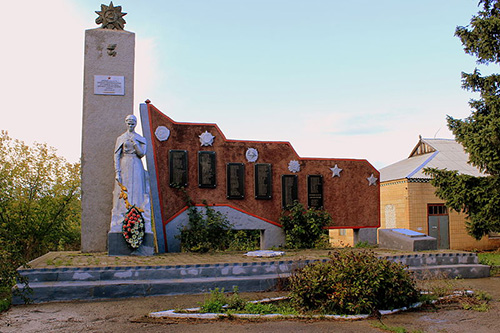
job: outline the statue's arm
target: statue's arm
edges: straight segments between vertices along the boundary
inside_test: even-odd
[[[115,166],[115,176],[116,180],[120,183],[122,183],[121,174],[121,167],[120,162],[122,150],[122,146],[120,146],[115,152],[114,156]]]
[[[134,140],[134,148],[138,157],[141,158],[146,155],[146,144],[140,142],[136,140]]]

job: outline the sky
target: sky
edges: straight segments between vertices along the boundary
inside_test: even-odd
[[[217,123],[228,139],[289,141],[301,157],[318,157],[366,159],[378,169],[406,158],[417,143],[419,134],[426,138],[454,138],[446,126],[446,115],[464,119],[470,114],[468,101],[475,96],[461,88],[461,72],[471,72],[477,67],[486,73],[497,69],[478,66],[474,58],[464,53],[460,41],[454,34],[456,26],[466,26],[478,9],[476,0],[426,0],[412,1],[390,0],[359,0],[355,2],[332,0],[115,0],[114,6],[121,5],[127,14],[125,29],[136,33],[135,94],[135,115],[146,98],[175,121]],[[18,2],[2,1],[1,10],[6,13],[0,21],[2,51],[0,55],[0,98],[2,102],[0,130],[7,130],[10,136],[30,144],[37,142],[50,144],[69,161],[76,162],[80,158],[84,47],[84,31],[99,27],[94,23],[103,0],[23,0],[21,13]]]

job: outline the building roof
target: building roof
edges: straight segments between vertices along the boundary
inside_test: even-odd
[[[452,170],[456,170],[462,174],[468,174],[474,176],[484,176],[485,174],[480,172],[477,168],[467,163],[469,157],[460,144],[452,139],[427,139],[421,138],[407,159],[395,163],[381,169],[380,174],[381,182],[399,179],[430,179],[431,177],[423,173],[423,169],[428,167],[433,168]]]

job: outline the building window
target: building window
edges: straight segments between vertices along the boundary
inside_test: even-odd
[[[346,229],[339,229],[339,236],[346,236]]]
[[[447,207],[442,204],[429,204],[428,207],[428,215],[447,215]]]

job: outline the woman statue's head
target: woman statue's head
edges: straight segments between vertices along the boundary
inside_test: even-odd
[[[126,126],[127,124],[127,129],[131,132],[133,132],[136,126],[137,122],[137,118],[133,115],[128,115],[125,120]]]

